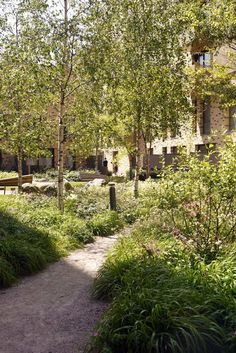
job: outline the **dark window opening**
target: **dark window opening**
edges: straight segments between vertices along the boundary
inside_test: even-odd
[[[201,129],[201,133],[204,135],[209,135],[211,131],[211,109],[210,100],[207,100],[203,102],[202,108],[201,123],[200,121]]]
[[[172,146],[171,149],[171,154],[177,154],[177,146]]]
[[[193,112],[192,127],[192,132],[195,133],[197,132],[197,99],[194,99],[192,102],[194,110]]]
[[[212,144],[210,143],[208,144],[201,144],[195,145],[195,152],[197,152],[203,154],[209,154],[207,153],[211,152],[215,151],[216,147],[216,144],[212,143]]]
[[[211,67],[212,61],[212,54],[210,52],[204,51],[202,52],[193,54],[192,56],[193,60],[193,63],[197,64],[203,67]]]
[[[162,154],[165,155],[167,154],[167,147],[163,147],[162,150]]]
[[[173,138],[178,137],[176,136],[181,136],[180,130],[179,127],[174,127],[176,128],[172,128],[170,132],[170,137]]]
[[[236,130],[236,106],[232,106],[234,107],[230,107],[229,112],[229,131]]]

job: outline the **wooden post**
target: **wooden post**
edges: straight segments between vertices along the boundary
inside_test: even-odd
[[[116,211],[116,194],[115,183],[110,182],[108,185],[110,186],[109,190],[110,202],[110,209]]]

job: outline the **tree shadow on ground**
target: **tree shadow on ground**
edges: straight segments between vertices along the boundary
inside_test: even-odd
[[[94,243],[89,244],[85,249],[76,251],[70,255],[52,264],[45,270],[33,276],[21,277],[27,274],[33,273],[42,269],[49,263],[59,258],[60,254],[52,238],[47,233],[26,225],[7,212],[0,212],[0,262],[3,258],[7,265],[6,270],[13,269],[16,278],[22,279],[10,288],[3,288],[0,292],[0,331],[1,343],[0,352],[9,353],[20,353],[24,352],[31,353],[68,353],[83,352],[101,316],[107,307],[106,303],[100,302],[91,298],[91,292],[94,278],[98,267],[102,260],[102,256],[106,249],[105,243],[109,240],[104,238],[98,246]],[[29,267],[26,263],[38,260],[38,267]],[[39,262],[39,252],[44,258],[45,262]],[[0,263],[0,279],[3,271]],[[13,283],[5,283],[9,285]]]
[[[55,261],[60,258],[62,254],[56,243],[56,239],[49,235],[49,234],[45,228],[45,231],[40,230],[35,227],[30,227],[6,211],[0,211],[0,287],[6,287],[14,283],[19,276],[29,275],[42,269],[49,263]]]

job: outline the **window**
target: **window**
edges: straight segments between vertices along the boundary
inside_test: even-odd
[[[171,154],[177,154],[177,146],[172,146],[171,149]]]
[[[212,54],[206,51],[204,51],[202,52],[193,54],[193,63],[195,63],[203,67],[211,67],[212,58]]]
[[[236,130],[236,106],[232,106],[234,107],[230,107],[229,112],[229,131]]]
[[[202,112],[200,124],[201,129],[201,133],[204,135],[209,135],[211,131],[211,109],[210,100],[207,100],[203,102],[202,107]]]
[[[195,145],[195,152],[201,153],[205,153],[206,151],[206,149],[205,144],[197,144],[199,145]]]
[[[215,151],[216,147],[216,144],[212,143],[213,144],[203,144],[195,145],[195,152],[197,152],[203,154],[209,154],[207,153]]]
[[[165,155],[167,154],[167,147],[163,147],[162,150],[162,154]]]

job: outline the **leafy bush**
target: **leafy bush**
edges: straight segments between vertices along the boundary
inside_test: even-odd
[[[216,258],[224,245],[235,240],[236,216],[236,144],[231,141],[228,141],[225,148],[219,153],[219,162],[217,166],[212,164],[210,160],[210,155],[205,157],[202,162],[195,157],[190,158],[188,162],[189,167],[189,171],[185,172],[181,165],[178,172],[167,172],[165,179],[160,182],[159,192],[156,204],[158,208],[162,210],[163,219],[168,226],[169,231],[174,230],[175,236],[182,240],[187,245],[193,247],[198,254],[208,262]]]
[[[119,217],[117,213],[117,212],[108,210],[100,214],[95,215],[89,222],[88,224],[90,228],[95,236],[108,236],[112,234],[123,226],[123,223]]]
[[[69,181],[80,181],[80,172],[78,171],[70,171],[66,173],[65,174],[65,178]]]
[[[61,224],[60,231],[62,235],[67,236],[69,235],[75,241],[77,248],[79,244],[85,244],[93,241],[94,240],[92,231],[90,230],[85,221],[79,219],[75,219],[74,217],[67,215],[66,214],[63,218],[63,223]]]
[[[91,218],[94,214],[101,213],[108,209],[109,204],[108,203],[108,188],[82,188],[77,190],[76,195],[72,195],[72,196],[67,198],[65,202],[65,209],[70,212],[74,213],[76,215],[80,218],[87,219]]]

